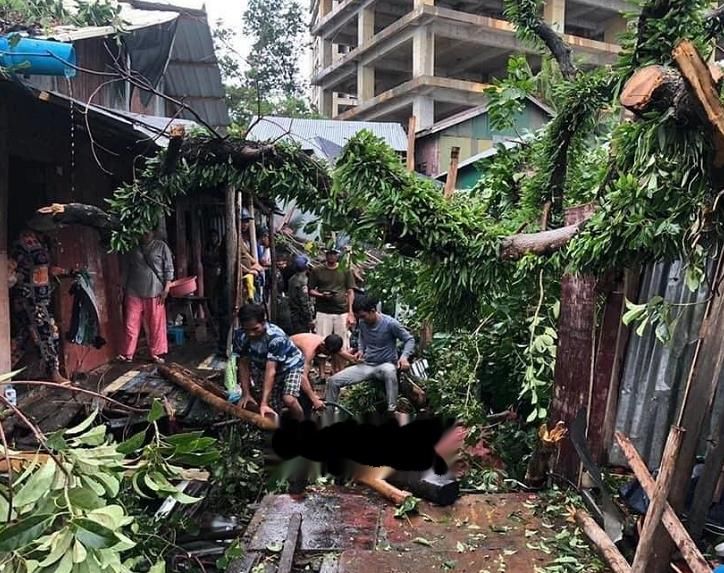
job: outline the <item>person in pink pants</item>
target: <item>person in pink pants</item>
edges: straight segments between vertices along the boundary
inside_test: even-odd
[[[124,282],[125,300],[124,304],[125,324],[124,340],[119,360],[126,362],[132,361],[135,354],[142,324],[145,331],[151,358],[155,363],[163,363],[163,357],[168,351],[165,302],[174,276],[174,269],[171,251],[165,242],[156,238],[154,233],[150,232],[143,235],[140,245],[127,256],[124,262]]]

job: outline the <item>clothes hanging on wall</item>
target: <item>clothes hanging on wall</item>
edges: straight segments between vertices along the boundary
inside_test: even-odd
[[[76,274],[69,294],[73,295],[73,309],[70,329],[66,336],[68,341],[74,344],[85,346],[92,346],[98,349],[106,345],[106,340],[101,336],[100,315],[98,306],[93,289],[92,281],[88,272],[82,271]]]

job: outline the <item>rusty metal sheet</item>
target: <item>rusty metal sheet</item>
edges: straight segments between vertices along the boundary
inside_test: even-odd
[[[289,520],[294,513],[302,513],[301,537],[298,551],[342,551],[346,549],[374,549],[381,512],[381,503],[374,499],[338,488],[308,489],[303,495],[267,495],[262,501],[246,533],[248,551],[264,551],[270,545],[283,543],[286,537]]]

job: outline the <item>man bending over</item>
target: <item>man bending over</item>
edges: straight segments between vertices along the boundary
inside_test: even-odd
[[[415,347],[414,337],[395,319],[377,311],[378,301],[370,297],[360,297],[355,299],[353,309],[359,325],[359,359],[362,363],[347,368],[330,378],[327,383],[326,401],[336,402],[342,388],[369,380],[379,380],[385,383],[388,412],[395,413],[397,408],[398,388],[397,369],[405,370],[409,368],[409,358]],[[403,344],[402,352],[398,357],[397,341]]]

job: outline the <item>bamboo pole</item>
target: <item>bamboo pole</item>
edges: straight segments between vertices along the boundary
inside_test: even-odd
[[[574,516],[575,520],[606,561],[612,570],[616,573],[627,573],[632,571],[631,567],[615,545],[605,532],[588,513],[582,510],[576,510]]]
[[[252,195],[250,202],[249,209],[249,213],[252,219],[251,220],[249,232],[250,236],[250,248],[252,252],[250,253],[255,263],[259,263],[258,254],[258,246],[257,237],[256,220],[255,209],[253,200],[254,200]]]
[[[669,503],[665,502],[661,521],[693,573],[711,573],[711,567],[701,553]],[[633,472],[647,496],[651,499],[654,494],[656,485],[644,461],[629,438],[617,431],[615,437]]]
[[[275,420],[249,411],[239,406],[231,404],[224,399],[217,396],[202,387],[189,372],[182,367],[176,364],[170,364],[168,365],[158,365],[158,372],[167,380],[179,386],[194,396],[197,397],[219,411],[253,424],[263,430],[273,430],[277,428],[277,424]]]
[[[448,172],[444,189],[444,196],[447,200],[452,197],[456,189],[458,173],[458,167],[460,151],[460,147],[452,147]]]
[[[227,307],[229,322],[229,330],[227,334],[227,356],[231,354],[232,335],[234,326],[237,291],[235,284],[237,281],[238,253],[240,240],[237,230],[238,212],[237,195],[236,191],[232,186],[228,186],[225,191],[225,218],[226,264],[226,275],[228,296],[227,301]]]
[[[278,292],[277,269],[277,256],[275,244],[275,235],[273,231],[274,227],[274,213],[272,210],[268,216],[268,228],[270,249],[271,267],[269,275],[270,279],[270,318],[273,323],[278,319]]]
[[[685,432],[683,428],[676,426],[672,426],[669,433],[663,455],[660,471],[655,487],[644,521],[643,529],[640,537],[632,568],[633,573],[646,573],[649,562],[653,554],[656,531],[661,521],[671,487],[674,471]]]

